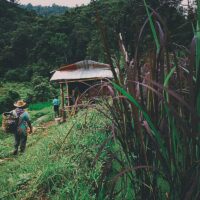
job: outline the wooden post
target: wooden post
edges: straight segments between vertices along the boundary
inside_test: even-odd
[[[69,91],[69,87],[68,82],[66,82],[67,96],[67,102],[68,100],[67,105],[70,106],[70,100]]]
[[[63,85],[65,84],[61,83],[60,82],[60,86],[61,100],[61,106],[62,114],[63,122],[67,121],[66,120],[66,115],[64,105],[64,90]]]
[[[67,115],[70,116],[70,98],[69,94],[70,96],[69,91],[69,84],[66,80],[66,85],[67,99],[67,110],[66,108],[67,112]]]
[[[64,96],[63,83],[60,83],[60,87],[61,101],[61,108],[64,109]]]

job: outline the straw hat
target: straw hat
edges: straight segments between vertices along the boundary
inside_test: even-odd
[[[14,103],[14,106],[20,108],[20,107],[24,107],[26,104],[27,103],[22,100],[18,100],[18,101]]]

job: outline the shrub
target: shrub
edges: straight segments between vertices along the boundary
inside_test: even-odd
[[[37,74],[44,77],[48,77],[49,75],[49,73],[52,69],[52,67],[47,64],[44,60],[40,60],[36,63],[32,64],[31,68],[32,68],[34,74]]]
[[[20,99],[20,97],[19,93],[18,93],[15,91],[11,90],[7,92],[6,96],[0,99],[0,113],[2,113],[10,110],[13,109],[13,103],[19,99]]]
[[[19,71],[17,70],[12,70],[8,71],[5,75],[5,79],[8,81],[19,81],[18,74],[19,76]]]
[[[53,97],[56,93],[56,89],[51,85],[50,84],[48,78],[45,78],[41,76],[34,76],[32,80],[33,88],[33,94],[32,101],[37,102],[43,102],[47,101]]]
[[[9,70],[5,75],[5,79],[6,81],[17,82],[21,82],[30,81],[32,74],[32,70],[27,68],[21,68],[19,69]]]

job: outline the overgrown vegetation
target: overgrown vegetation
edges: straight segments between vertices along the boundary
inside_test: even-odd
[[[25,100],[28,104],[39,102],[43,102],[50,101],[54,98],[54,96],[59,94],[58,85],[54,85],[50,83],[48,79],[41,76],[34,76],[31,82],[17,83],[13,83],[6,82],[8,83],[3,83],[0,87],[0,113],[2,113],[10,110],[14,108],[13,105],[14,102],[20,99],[20,98]]]
[[[1,83],[0,88],[0,113],[2,113],[10,110],[14,108],[13,105],[13,103],[21,98],[26,99],[27,97],[27,95],[31,90],[30,84],[26,83]]]
[[[12,55],[15,60],[15,43],[7,43],[2,49],[0,61],[0,66],[4,69],[3,74],[12,80],[20,65],[29,70],[36,98],[44,102],[43,96],[50,98],[52,89],[41,75],[47,77],[50,70],[65,62],[69,63],[86,58],[105,60],[110,65],[114,78],[110,83],[109,90],[116,96],[99,101],[96,111],[92,109],[83,110],[73,117],[69,118],[66,124],[52,127],[46,130],[42,125],[52,119],[50,104],[38,104],[30,107],[34,126],[40,125],[37,133],[29,138],[30,143],[26,154],[2,163],[1,197],[11,199],[21,198],[30,199],[121,199],[191,199],[198,200],[200,196],[200,143],[199,139],[200,129],[200,61],[199,42],[200,12],[199,1],[196,11],[192,6],[185,10],[180,6],[180,0],[165,1],[109,0],[92,1],[89,6],[73,9],[60,16],[45,18],[33,16],[29,13],[32,25],[31,30],[24,29],[27,36],[30,30],[33,34],[30,48],[27,47],[26,61],[22,63],[19,58],[16,67],[7,59]],[[6,160],[9,155],[5,153],[11,149],[11,142],[10,137],[1,136],[2,150],[1,158]],[[22,24],[16,23],[17,31],[10,37],[17,40],[17,48],[21,44],[16,32],[21,35]],[[15,5],[5,4],[5,0],[3,6],[10,6],[11,11],[18,9]],[[3,66],[12,66],[7,72]],[[23,10],[22,19],[27,15]],[[39,34],[41,41],[36,40]],[[120,73],[115,73],[116,67]],[[26,45],[30,44],[28,39]]]
[[[147,18],[139,33],[134,57],[131,57],[131,53],[126,51],[127,48],[123,41],[122,34],[119,35],[119,44],[124,60],[123,64],[118,60],[113,61],[106,37],[107,33],[103,27],[100,17],[98,18],[107,57],[115,79],[111,84],[118,95],[113,98],[113,107],[107,102],[106,104],[109,111],[98,110],[113,121],[112,135],[109,139],[115,138],[117,143],[123,148],[111,153],[111,159],[106,163],[109,167],[107,172],[99,182],[99,197],[115,199],[199,199],[200,195],[200,182],[199,178],[200,174],[200,143],[199,138],[200,134],[199,91],[200,86],[198,81],[200,77],[199,68],[200,63],[199,54],[199,35],[198,35],[200,16],[196,19],[197,23],[192,24],[197,27],[191,45],[190,50],[182,46],[172,43],[172,39],[168,32],[166,24],[160,15],[144,1]],[[152,35],[151,40],[147,40],[146,29],[148,24],[150,28],[149,31]],[[119,77],[115,72],[115,64],[119,71]],[[106,175],[112,173],[111,177]]]
[[[105,133],[106,129],[105,128],[109,122],[93,110],[84,110],[68,120],[67,124],[55,125],[41,129],[40,128],[45,121],[41,122],[34,121],[34,126],[38,127],[34,133],[35,134],[29,136],[27,150],[25,154],[17,157],[12,157],[7,153],[12,150],[13,138],[5,136],[3,137],[1,132],[0,159],[1,174],[0,185],[0,199],[39,199],[43,198],[54,199],[81,199],[96,199],[95,189],[97,186],[97,181],[100,176],[106,154],[102,154],[99,160],[96,164],[95,169],[92,165],[100,145],[106,137]],[[31,108],[36,110],[31,111],[32,118],[36,119],[36,116],[42,111],[35,111],[38,109],[38,105]],[[87,118],[83,117],[87,112]]]
[[[61,6],[54,4],[51,5],[53,6],[34,6],[30,3],[26,5],[20,5],[20,7],[26,9],[30,11],[34,11],[39,15],[45,16],[56,15],[61,15],[65,13],[69,8],[65,6]]]
[[[95,10],[92,4],[67,10],[63,15],[44,17],[40,16],[35,13],[21,8],[16,4],[10,3],[5,0],[0,0],[0,30],[1,34],[0,43],[0,68],[1,72],[0,77],[9,81],[18,81],[22,82],[31,80],[32,76],[36,73],[42,76],[49,77],[49,72],[56,69],[63,64],[68,64],[85,59],[89,59],[102,61],[106,61],[100,37],[100,33],[95,20]],[[119,56],[117,35],[112,32],[122,32],[124,41],[132,56],[134,54],[137,35],[139,27],[142,25],[144,19],[145,11],[142,1],[138,0],[101,0],[97,2],[100,14],[108,32],[107,38],[111,51],[113,55]],[[177,5],[181,2],[179,0],[167,1],[162,1],[160,4],[153,0],[149,0],[150,5],[154,7],[162,16],[168,26],[173,41],[177,42],[182,45],[184,44],[188,45],[192,32],[191,25],[187,22],[184,9]],[[184,29],[184,34],[181,33]],[[179,31],[176,31],[177,27]]]

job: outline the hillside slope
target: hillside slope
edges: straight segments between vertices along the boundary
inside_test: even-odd
[[[111,0],[101,0],[87,6],[83,6],[69,9],[62,15],[44,17],[36,14],[36,12],[23,9],[16,5],[10,3],[5,0],[0,0],[0,65],[0,79],[5,79],[8,81],[30,81],[31,77],[36,73],[46,77],[49,76],[49,72],[65,64],[70,64],[81,60],[88,59],[107,62],[101,37],[100,24],[105,25],[107,38],[106,41],[112,55],[120,55],[118,43],[118,33],[122,33],[125,46],[130,50],[130,56],[134,56],[138,35],[146,17],[146,12],[144,8],[143,1]],[[179,44],[189,44],[192,32],[191,26],[188,22],[176,3],[165,3],[150,1],[153,8],[162,14],[163,19],[169,27],[169,31],[172,36],[171,39]],[[100,20],[98,23],[95,10],[98,10]],[[148,37],[145,38],[149,44],[153,41]],[[179,26],[179,33],[174,34]],[[184,27],[184,35],[181,34]]]
[[[32,12],[26,10],[19,7],[15,4],[8,2],[4,0],[0,0],[0,47],[1,45],[0,54],[0,70],[1,72],[0,77],[2,77],[3,76],[5,72],[12,69],[22,67],[27,61],[28,48],[29,49],[30,49],[32,45],[31,40],[31,27],[30,27],[36,20],[36,14]]]
[[[35,120],[35,126],[39,126],[33,134],[28,136],[27,150],[25,154],[14,157],[7,153],[12,150],[12,136],[6,137],[1,134],[0,167],[1,174],[0,185],[0,199],[86,199],[95,199],[95,184],[99,178],[103,163],[103,158],[101,158],[93,168],[92,165],[94,158],[98,151],[100,145],[106,137],[104,128],[106,124],[102,117],[97,114],[94,110],[89,110],[86,117],[84,117],[86,111],[80,111],[77,116],[73,117],[66,123],[60,125],[50,124],[50,126],[43,122],[37,124]]]
[[[51,6],[40,6],[42,5],[37,6],[33,6],[33,5],[29,3],[30,4],[24,5],[20,5],[20,7],[26,9],[30,11],[34,11],[39,15],[45,16],[56,15],[60,15],[65,13],[69,8],[65,6],[61,6],[54,4]]]

